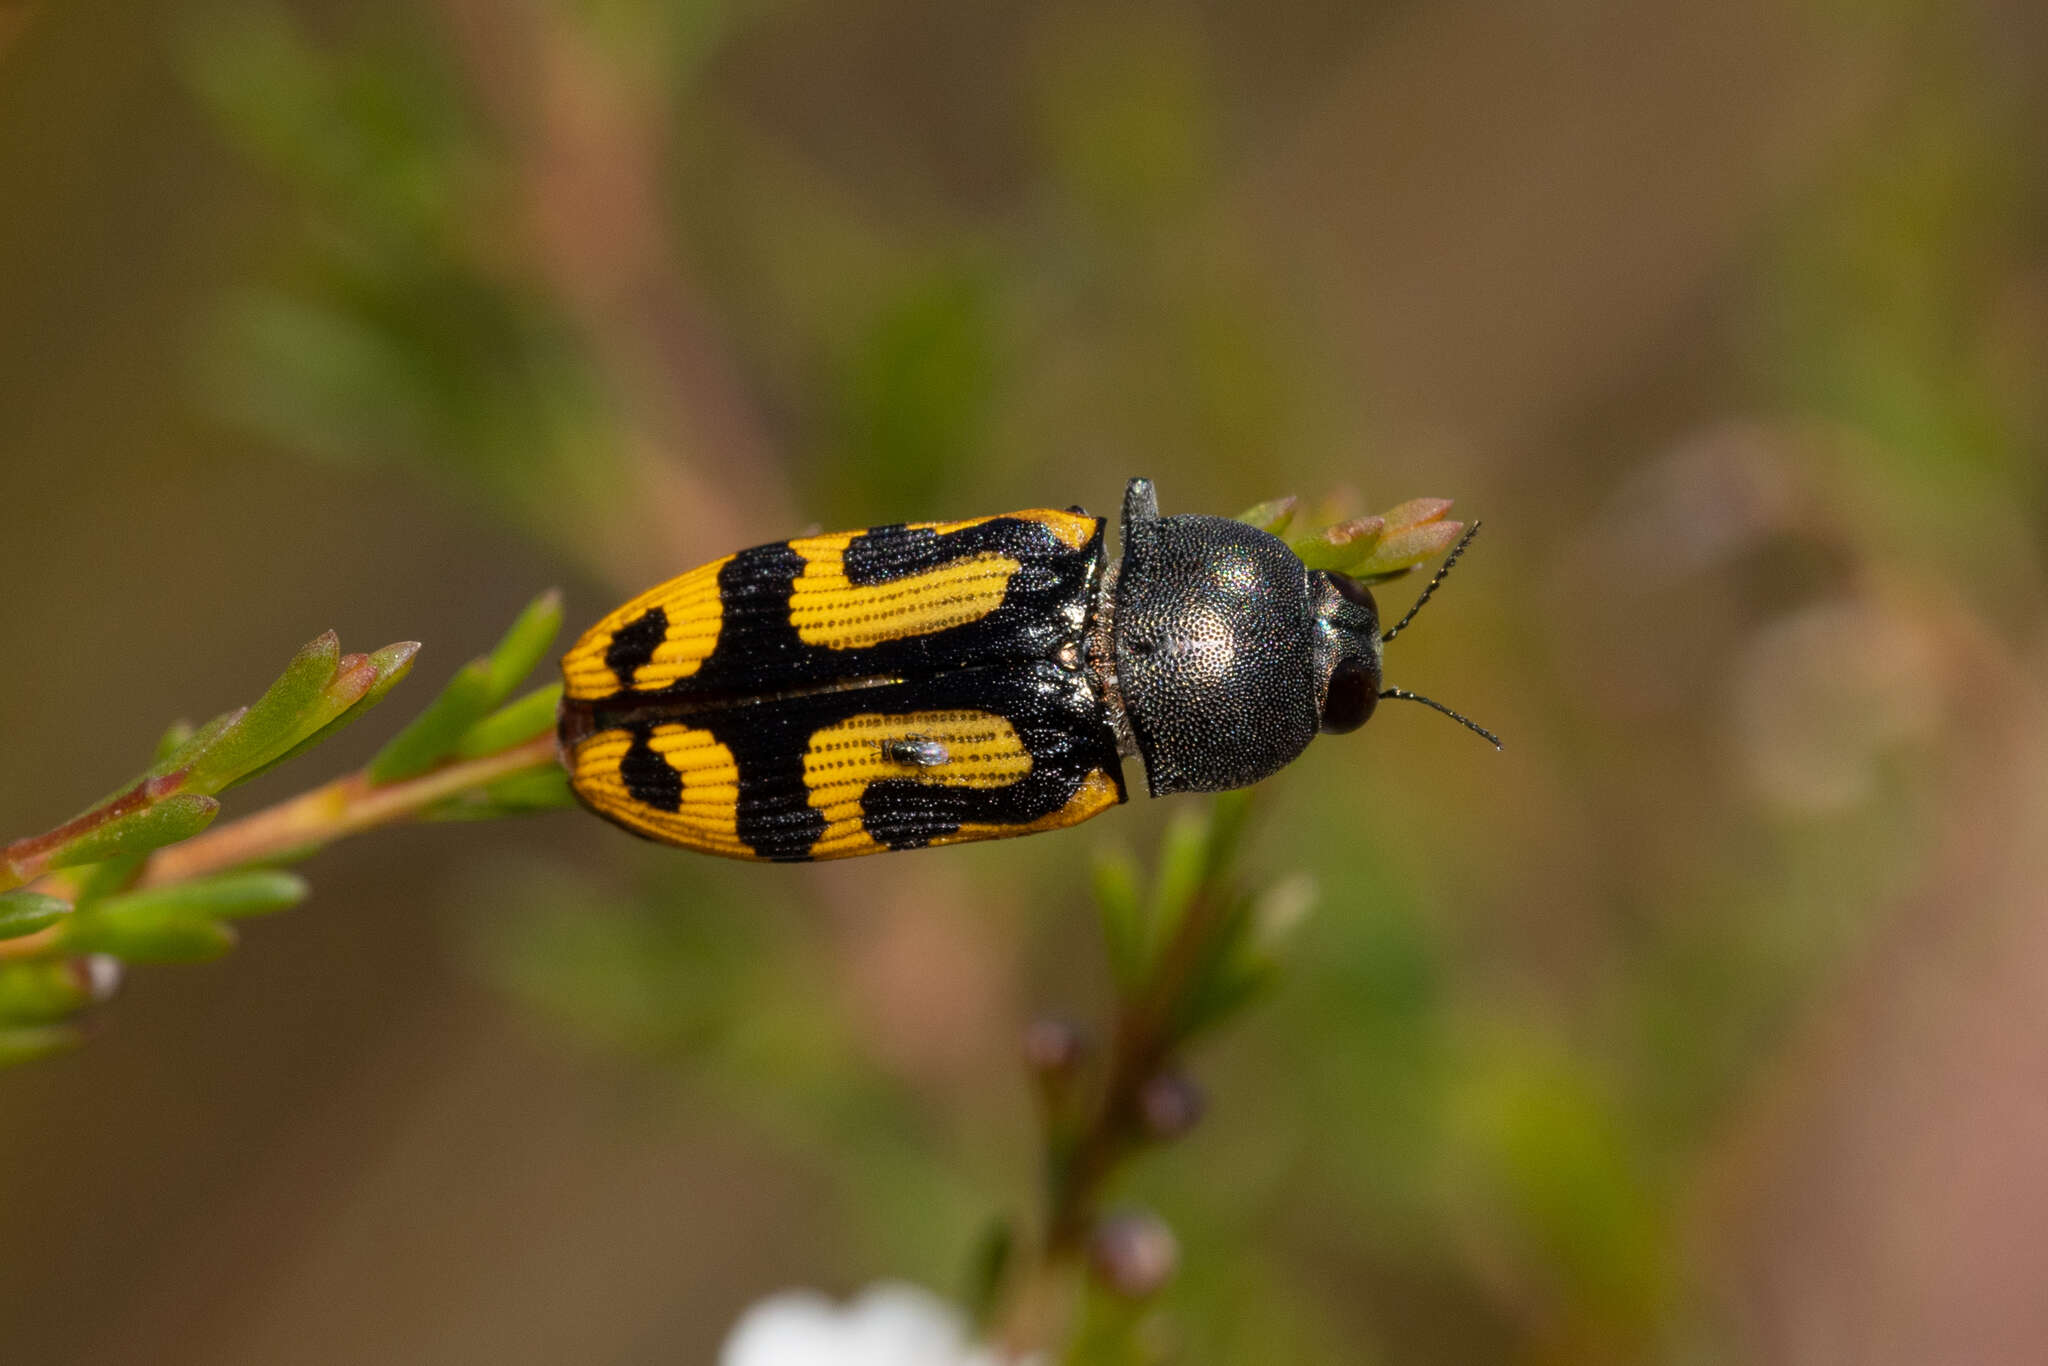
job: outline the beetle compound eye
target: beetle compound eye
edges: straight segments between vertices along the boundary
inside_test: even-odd
[[[1321,716],[1321,730],[1333,733],[1346,733],[1361,727],[1373,714],[1379,695],[1378,681],[1372,669],[1356,660],[1345,660],[1337,665],[1330,676]]]
[[[1370,590],[1347,575],[1330,570],[1327,575],[1332,585],[1342,597],[1371,613],[1376,621],[1378,617],[1376,600]]]

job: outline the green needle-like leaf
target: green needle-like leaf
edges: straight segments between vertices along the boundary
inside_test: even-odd
[[[550,589],[527,606],[487,657],[490,671],[491,706],[495,707],[506,699],[544,658],[560,629],[563,614],[560,591]]]
[[[0,895],[0,940],[15,938],[35,932],[53,923],[71,911],[71,903],[59,897],[31,891],[21,890]]]
[[[1434,521],[1392,532],[1378,542],[1369,555],[1354,563],[1346,572],[1363,581],[1398,575],[1450,549],[1465,529],[1462,523],[1451,521]]]
[[[18,1028],[0,1029],[0,1067],[17,1065],[73,1049],[83,1040],[79,1030],[68,1026],[45,1025]]]
[[[493,707],[489,661],[478,659],[466,664],[431,703],[378,753],[366,770],[372,784],[387,784],[422,774],[449,755],[464,734]]]
[[[52,854],[47,865],[52,868],[75,866],[153,849],[190,838],[206,828],[219,812],[219,803],[213,797],[183,791],[104,824],[63,845]]]
[[[63,924],[60,947],[66,953],[105,953],[131,963],[199,962],[219,957],[231,949],[236,939],[229,926],[147,902],[123,907],[117,898],[74,912]]]
[[[1351,566],[1370,554],[1387,531],[1386,519],[1369,515],[1338,523],[1312,536],[1291,542],[1291,547],[1308,568],[1348,572]]]
[[[341,661],[337,635],[331,629],[303,647],[263,696],[193,762],[183,785],[189,791],[212,793],[220,791],[290,747],[303,734],[308,713],[319,704]]]
[[[251,869],[122,894],[105,900],[92,909],[96,915],[133,919],[227,920],[271,913],[293,906],[309,893],[306,880],[292,873],[271,869]]]
[[[560,682],[536,690],[508,704],[476,724],[462,739],[456,750],[458,758],[474,758],[498,753],[549,732],[554,728],[562,690]]]
[[[1449,499],[1419,498],[1407,501],[1381,514],[1348,518],[1308,535],[1289,538],[1289,545],[1310,569],[1337,571],[1368,583],[1399,576],[1417,564],[1449,548],[1463,529],[1460,524],[1443,520],[1453,505]],[[1237,519],[1279,533],[1291,524],[1296,510],[1292,499],[1280,499],[1248,510]]]
[[[575,806],[576,801],[565,771],[551,763],[517,773],[437,805],[425,813],[425,818],[435,820],[476,820],[523,815]]]
[[[1145,927],[1149,954],[1159,946],[1170,942],[1201,888],[1210,858],[1211,824],[1200,811],[1182,811],[1169,822],[1162,841]]]
[[[409,671],[421,645],[417,642],[399,642],[367,655],[343,656],[335,675],[305,718],[301,738],[281,753],[235,781],[245,782],[332,738],[374,707]]]
[[[1100,911],[1107,951],[1113,976],[1121,990],[1134,990],[1149,968],[1148,940],[1141,900],[1139,867],[1128,851],[1113,846],[1099,853],[1091,869],[1094,895]]]
[[[160,764],[177,754],[194,737],[194,727],[188,722],[180,720],[169,727],[159,741],[152,760],[153,765]]]
[[[91,979],[80,964],[67,960],[47,960],[0,964],[0,1021],[7,1025],[48,1023],[63,1020],[92,1002]]]
[[[475,724],[501,705],[546,653],[561,625],[560,594],[552,589],[527,606],[491,653],[464,666],[427,708],[373,759],[367,771],[373,784],[386,784],[419,775],[450,756]]]
[[[997,1217],[987,1226],[976,1243],[971,1257],[963,1301],[972,1322],[985,1328],[995,1312],[1018,1250],[1016,1228],[1008,1217]]]
[[[1280,979],[1280,971],[1273,965],[1232,964],[1205,975],[1183,1000],[1173,1027],[1178,1041],[1184,1043],[1216,1027],[1275,987]]]
[[[1202,876],[1209,883],[1218,885],[1227,875],[1242,845],[1254,806],[1256,789],[1245,788],[1215,794],[1209,801],[1209,827],[1207,857]]]
[[[1452,500],[1437,498],[1418,498],[1402,503],[1382,514],[1391,534],[1429,523],[1442,521],[1454,505]]]
[[[293,729],[295,748],[356,706],[377,681],[377,671],[367,654],[347,654],[338,659],[333,675],[300,715]]]
[[[73,881],[72,893],[75,904],[82,906],[124,890],[139,873],[149,857],[149,850],[133,852],[85,866],[72,875]]]
[[[1275,535],[1281,535],[1293,521],[1298,505],[1298,499],[1291,495],[1261,503],[1238,514],[1235,520],[1251,525]]]
[[[1237,967],[1242,957],[1241,948],[1249,917],[1249,899],[1240,895],[1229,898],[1207,927],[1175,1004],[1169,1027],[1177,1039],[1182,1041],[1221,1018],[1219,1005],[1242,998],[1243,987]]]
[[[1272,988],[1281,978],[1281,953],[1314,902],[1314,880],[1298,875],[1281,881],[1254,896],[1234,896],[1205,939],[1171,1024],[1181,1042],[1210,1029]]]
[[[404,641],[394,643],[371,653],[367,658],[375,673],[375,678],[355,709],[357,713],[380,702],[396,684],[408,675],[421,647],[420,641]]]
[[[567,772],[550,762],[546,766],[508,776],[481,789],[485,802],[502,814],[521,814],[575,806],[576,799],[569,785]]]
[[[164,754],[161,745],[170,741],[168,734],[160,746],[160,757],[147,774],[148,778],[161,778],[178,772],[194,764],[240,721],[248,709],[241,707],[218,715],[196,730],[187,729],[185,740]]]

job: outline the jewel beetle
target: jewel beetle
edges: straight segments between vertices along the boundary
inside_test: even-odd
[[[1359,728],[1384,696],[1422,701],[1493,737],[1440,704],[1382,685],[1382,646],[1410,620],[1463,549],[1463,539],[1399,626],[1383,634],[1372,593],[1343,574],[1311,569],[1276,535],[1224,517],[1160,514],[1152,484],[1133,478],[1123,499],[1120,556],[1109,557],[1104,520],[1080,511],[1031,510],[958,522],[896,524],[777,542],[728,555],[641,594],[590,628],[564,657],[559,742],[575,793],[586,806],[632,833],[743,860],[807,861],[1026,834],[1075,825],[1127,799],[1123,759],[1136,756],[1151,796],[1256,784],[1298,756],[1317,734]]]

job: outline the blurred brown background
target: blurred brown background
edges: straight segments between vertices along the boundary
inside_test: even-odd
[[[2048,290],[2048,13],[2029,3],[1071,3],[442,0],[433,4],[0,4],[0,455],[6,516],[0,831],[56,822],[135,769],[167,721],[248,699],[298,643],[333,625],[349,649],[422,639],[419,673],[371,724],[234,797],[243,812],[358,761],[542,584],[562,583],[576,623],[689,564],[805,528],[1116,500],[1129,473],[1155,478],[1168,511],[1226,512],[1283,492],[1452,497],[1489,532],[1390,662],[1390,681],[1432,693],[1506,735],[1501,756],[1416,707],[1314,749],[1273,784],[1256,861],[1313,874],[1323,894],[1283,991],[1199,1062],[1213,1114],[1134,1188],[1181,1233],[1187,1266],[1166,1300],[1181,1361],[2023,1362],[2048,1358],[2048,710],[2040,675]],[[1078,866],[1100,841],[1149,842],[1163,813],[1141,802],[1072,833],[807,871],[734,867],[644,847],[581,816],[379,833],[311,862],[314,898],[212,966],[136,971],[86,1051],[0,1080],[0,1357],[41,1363],[702,1362],[744,1305],[777,1287],[907,1276],[951,1293],[983,1221],[1027,1201],[1036,1162],[1015,1033],[1033,1009],[1099,1002],[1101,969]]]

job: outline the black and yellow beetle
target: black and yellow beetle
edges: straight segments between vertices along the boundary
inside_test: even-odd
[[[1121,559],[1109,559],[1102,519],[1074,511],[1031,510],[955,523],[899,524],[780,542],[732,554],[644,593],[600,621],[564,656],[560,744],[576,795],[595,812],[639,835],[729,857],[797,862],[1032,833],[1073,825],[1127,799],[1121,759],[1137,754],[1151,795],[1221,790],[1257,783],[1299,755],[1319,731],[1346,732],[1365,723],[1380,696],[1413,696],[1381,685],[1382,634],[1372,594],[1342,574],[1311,570],[1275,535],[1223,517],[1161,514],[1150,482],[1132,479],[1123,498]]]

